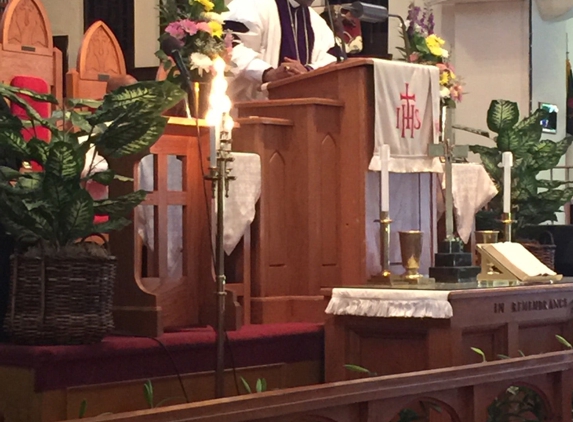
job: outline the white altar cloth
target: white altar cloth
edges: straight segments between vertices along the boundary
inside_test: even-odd
[[[389,172],[410,173],[429,172],[438,173],[442,171],[439,158],[428,156],[428,146],[433,143],[438,143],[440,111],[439,69],[435,66],[417,64],[377,59],[373,59],[375,100],[375,125],[374,130],[375,144],[369,170],[380,171],[379,152],[382,144],[389,144],[390,150]]]
[[[394,289],[346,288],[333,288],[331,299],[325,312],[329,314],[375,317],[397,317],[449,319],[453,316],[453,310],[448,298],[450,291],[420,290]]]
[[[482,165],[474,163],[455,163],[452,167],[453,182],[452,185],[454,212],[457,233],[465,244],[469,241],[474,226],[475,214],[497,195],[498,191],[495,185]],[[443,200],[438,203],[438,213],[441,215],[445,210]],[[445,189],[445,179],[442,173],[441,178],[442,189]]]
[[[235,176],[236,180],[230,182],[229,197],[225,198],[224,233],[224,250],[229,255],[235,248],[254,219],[255,215],[255,207],[261,193],[261,165],[260,158],[257,154],[232,152],[234,160],[230,165],[232,169],[231,175]],[[182,247],[183,241],[182,226],[182,206],[169,206],[168,211],[168,264],[170,277],[176,277],[181,274],[182,264]],[[153,248],[154,242],[154,211],[152,206],[139,206],[138,210],[139,234],[148,247]],[[149,154],[140,161],[140,188],[149,191],[153,191],[153,179],[154,175],[153,156]],[[181,161],[174,156],[168,156],[169,171],[168,180],[168,189],[174,191],[180,191],[182,187],[182,170]]]

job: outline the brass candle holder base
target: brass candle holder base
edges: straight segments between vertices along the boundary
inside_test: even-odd
[[[503,223],[504,227],[504,241],[507,242],[512,242],[512,224],[515,222],[512,217],[512,212],[507,212],[509,213],[503,213],[502,216],[501,222]]]
[[[368,280],[368,284],[391,284],[392,280],[394,276],[389,269],[390,263],[389,255],[390,241],[390,226],[392,221],[389,217],[389,211],[380,211],[380,219],[375,221],[380,223],[380,256],[381,270],[380,274],[372,277]]]

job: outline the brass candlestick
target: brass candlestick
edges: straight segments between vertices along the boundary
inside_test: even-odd
[[[380,234],[381,256],[381,265],[382,269],[380,275],[381,281],[385,283],[389,283],[391,278],[390,265],[390,259],[389,255],[390,245],[390,225],[392,221],[389,217],[389,211],[380,211]]]
[[[512,218],[512,213],[510,212],[504,212],[502,215],[502,219],[501,221],[504,225],[504,241],[508,242],[512,242],[512,225],[514,221]]]
[[[403,231],[399,232],[400,240],[400,246],[402,258],[402,264],[406,272],[400,276],[401,280],[406,281],[413,284],[417,283],[424,278],[419,272],[423,238],[423,234],[421,231],[414,230],[410,231]]]

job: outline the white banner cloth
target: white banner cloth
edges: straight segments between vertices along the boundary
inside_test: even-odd
[[[261,193],[261,167],[260,158],[257,154],[232,152],[232,174],[237,179],[230,182],[229,197],[225,199],[224,232],[224,250],[229,255],[235,248],[254,219],[255,215],[255,207]],[[182,269],[182,246],[183,242],[182,223],[182,206],[169,206],[168,211],[168,272],[170,277],[177,277],[181,275]],[[148,247],[153,248],[154,242],[154,206],[138,206],[139,233]],[[181,161],[174,156],[168,156],[169,171],[168,178],[168,189],[174,191],[180,191],[182,187],[182,168]],[[140,161],[140,188],[149,191],[153,191],[154,168],[152,155],[148,155]]]
[[[448,300],[449,291],[422,290],[390,289],[346,288],[333,288],[331,299],[325,312],[329,314],[375,317],[397,317],[450,319],[453,315],[453,309]]]
[[[440,111],[440,102],[439,69],[435,66],[431,66],[394,61],[374,59],[375,115],[375,144],[373,156],[368,170],[380,171],[379,151],[382,144],[390,144],[390,155],[389,171],[399,173],[429,172],[442,173],[439,158],[428,157],[428,144],[438,143]]]
[[[453,182],[452,186],[454,213],[457,233],[464,243],[468,242],[473,230],[476,213],[486,205],[492,199],[497,195],[498,191],[495,185],[482,165],[474,163],[455,163],[452,167]],[[441,215],[445,210],[443,200],[438,203],[438,211]],[[445,178],[440,174],[442,189],[445,189]]]

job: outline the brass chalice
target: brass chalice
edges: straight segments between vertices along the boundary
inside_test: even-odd
[[[423,232],[416,230],[409,231],[400,231],[399,233],[401,254],[402,258],[402,264],[405,270],[404,274],[399,278],[412,284],[418,283],[423,277],[419,272],[423,238]]]

